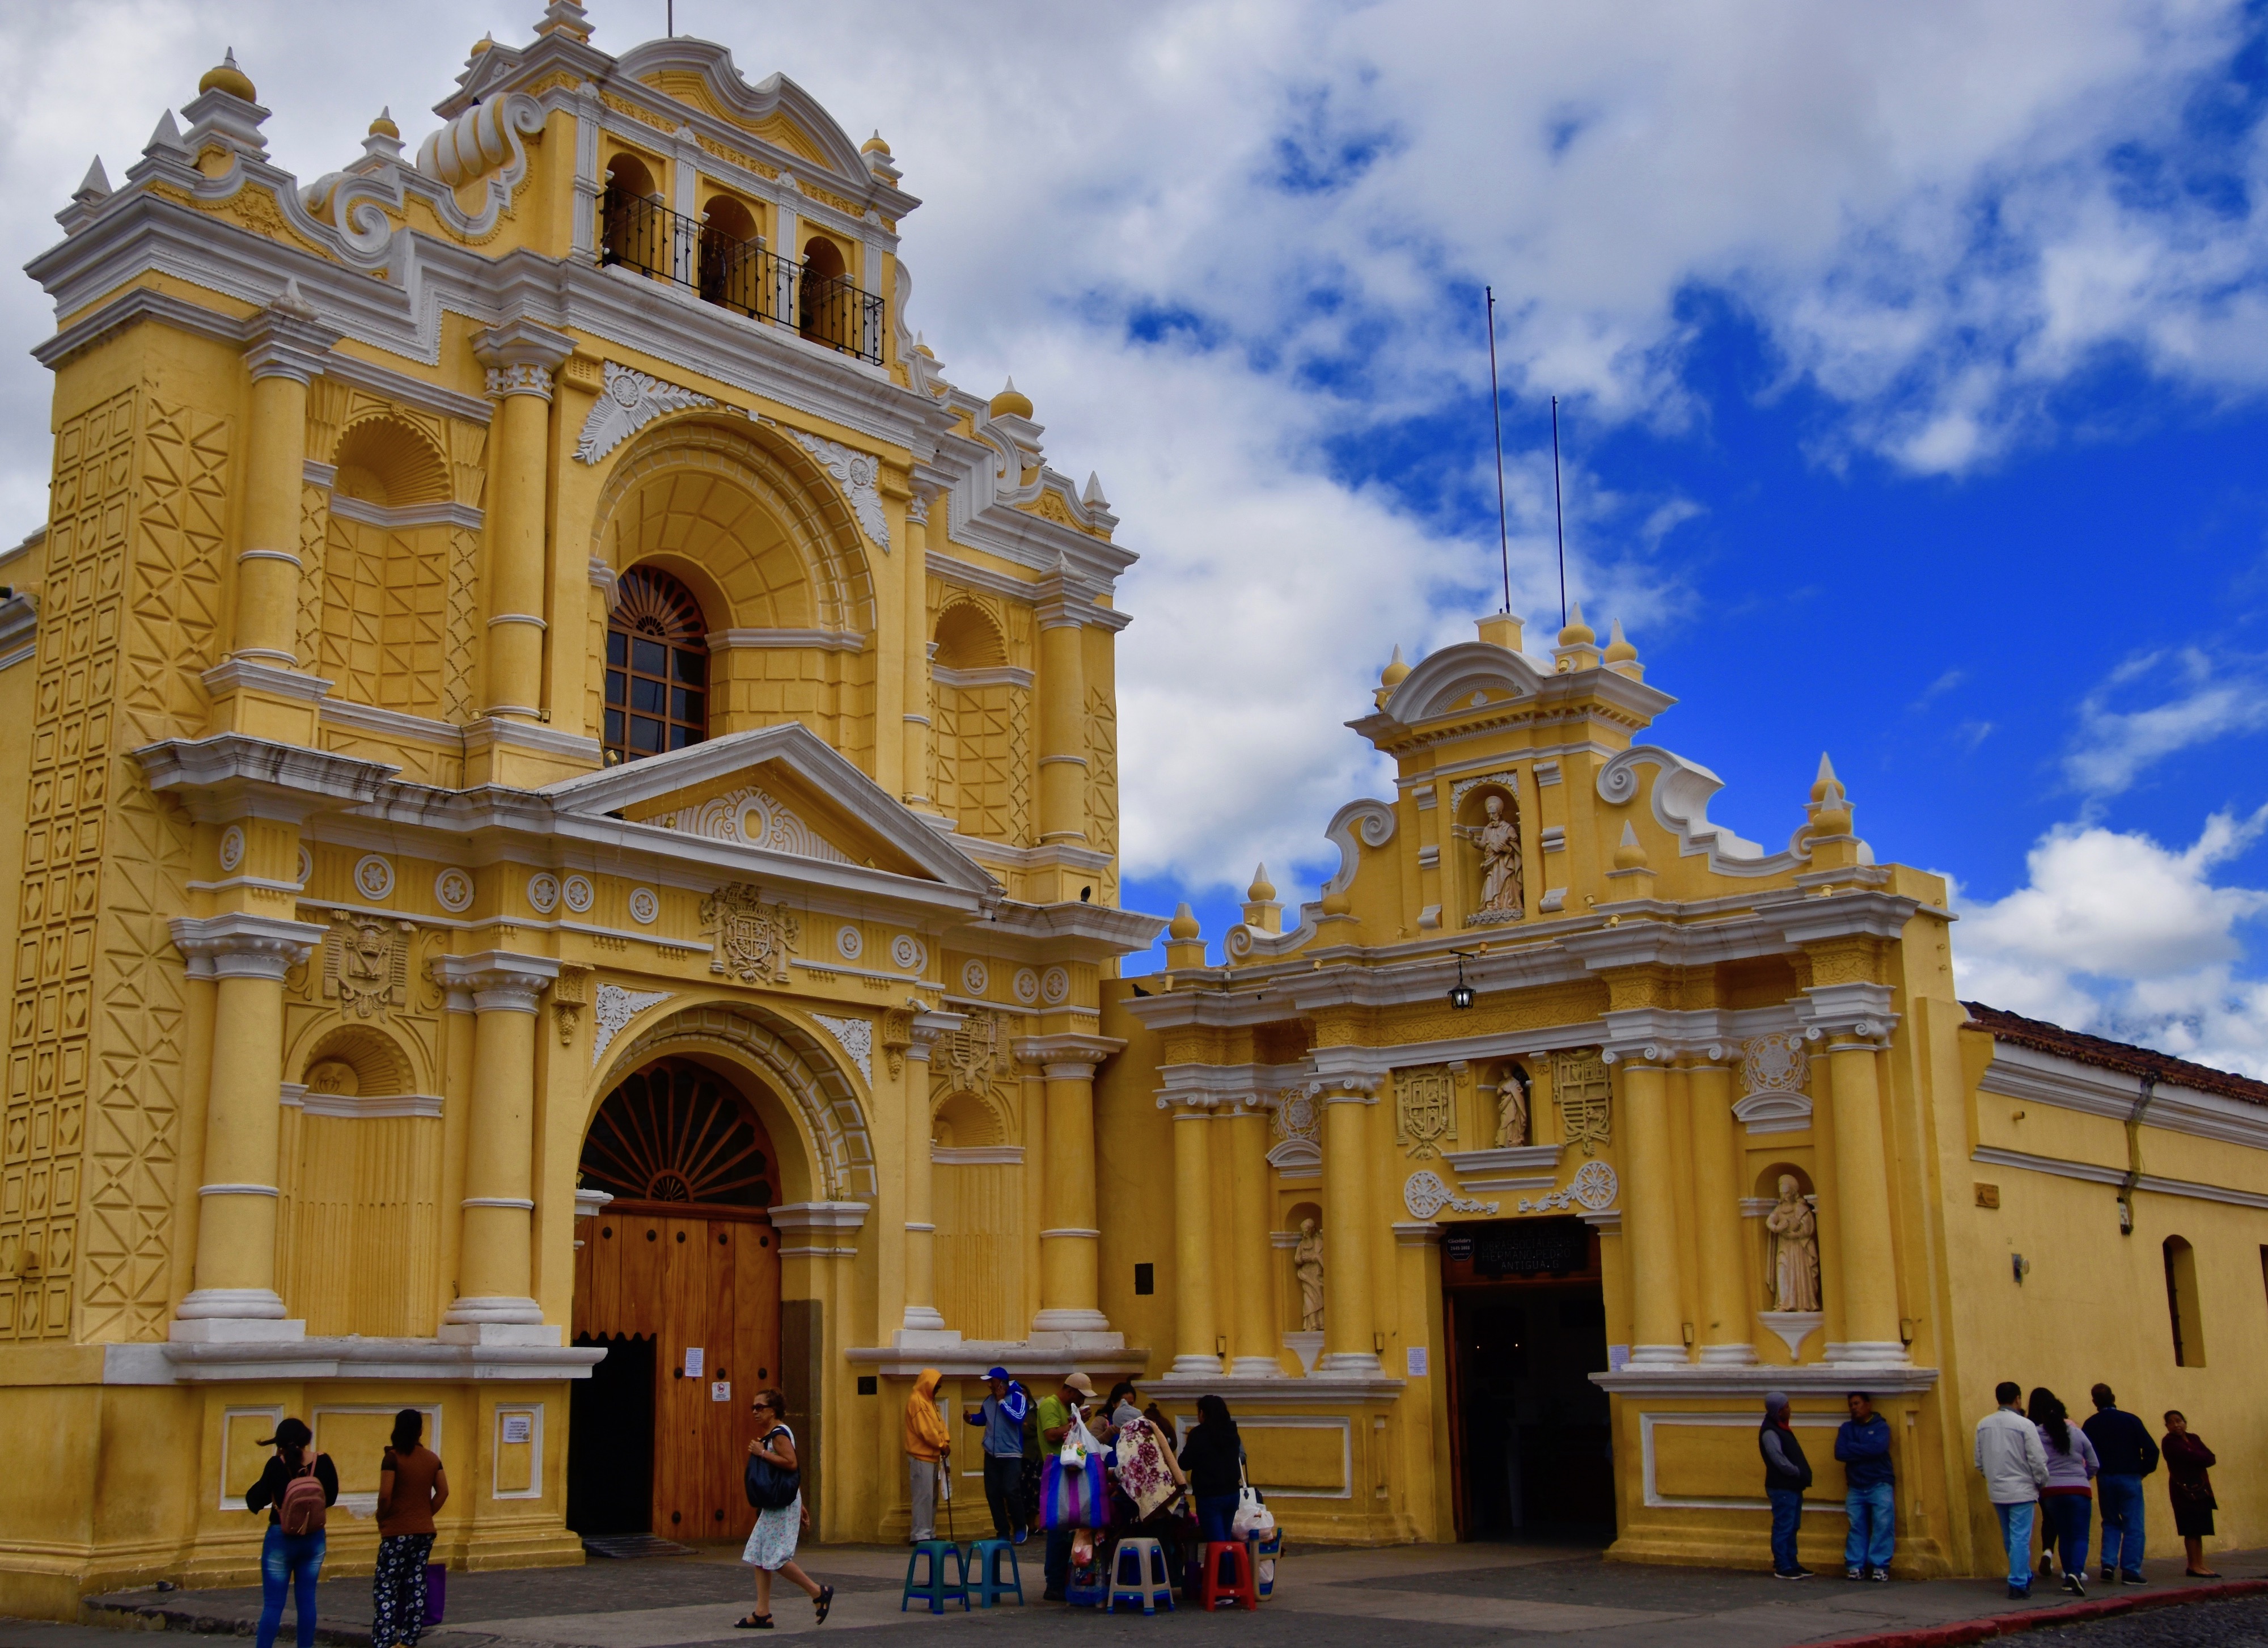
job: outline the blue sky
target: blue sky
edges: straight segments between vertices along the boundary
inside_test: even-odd
[[[1592,7],[1270,0],[1067,9],[1035,1],[836,8],[679,0],[679,27],[726,42],[749,78],[789,73],[859,136],[879,126],[924,206],[903,227],[916,325],[957,381],[988,392],[1012,371],[1066,471],[1097,470],[1142,562],[1125,582],[1120,681],[1128,902],[1163,912],[1188,897],[1215,944],[1256,859],[1293,902],[1336,862],[1321,830],[1345,800],[1386,792],[1379,763],[1347,730],[1387,657],[1460,640],[1498,599],[1482,287],[1497,290],[1516,607],[1540,651],[1556,626],[1547,397],[1564,407],[1571,581],[1594,622],[1620,617],[1675,707],[1655,735],[1728,781],[1712,811],[1754,839],[1785,839],[1822,749],[1832,751],[1876,851],[1957,878],[1963,986],[1998,1003],[2268,1075],[2268,0],[1923,0],[1895,8],[1721,0]],[[381,102],[416,144],[475,36],[525,39],[540,8],[527,0],[401,0],[391,6],[92,0],[11,18],[0,40],[0,183],[16,261],[31,256],[94,151],[118,174],[226,44],[261,85],[275,155],[308,180],[348,160]],[[43,503],[46,380],[21,354],[0,365],[0,508],[27,528]],[[593,0],[598,44],[616,51],[660,27],[661,0]],[[0,292],[0,322],[26,347],[52,324],[35,288]]]

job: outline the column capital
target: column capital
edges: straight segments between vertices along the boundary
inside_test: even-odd
[[[323,373],[331,350],[344,334],[321,322],[315,309],[301,296],[295,279],[287,281],[282,292],[248,323],[244,357],[253,380],[282,376],[304,385]]]
[[[282,981],[291,969],[304,963],[328,931],[323,926],[233,911],[208,918],[176,917],[169,924],[175,945],[188,960],[190,977],[204,979],[249,978]]]
[[[552,373],[573,353],[574,339],[522,317],[475,332],[471,341],[476,358],[487,370],[487,389],[490,395],[500,399],[517,395],[532,395],[549,401],[552,393]]]
[[[1854,1038],[1871,1046],[1885,1046],[1900,1016],[1892,1009],[1892,987],[1863,979],[1809,986],[1797,1010],[1808,1039]]]
[[[471,991],[474,1010],[480,1015],[498,1011],[536,1013],[538,995],[557,978],[561,965],[555,958],[500,950],[489,950],[461,956],[446,956],[436,958],[433,972],[446,989]]]
[[[1097,1064],[1125,1047],[1123,1040],[1095,1035],[1070,1032],[1018,1038],[1011,1045],[1014,1056],[1021,1062],[1042,1065],[1044,1074],[1051,1080],[1091,1080]]]
[[[1374,1104],[1384,1078],[1380,1075],[1358,1072],[1343,1072],[1326,1075],[1308,1085],[1308,1097],[1321,1099],[1325,1104]]]
[[[932,1009],[909,1015],[904,1025],[906,1038],[903,1055],[912,1061],[927,1063],[936,1043],[961,1027],[966,1021],[966,1015],[946,1011]]]

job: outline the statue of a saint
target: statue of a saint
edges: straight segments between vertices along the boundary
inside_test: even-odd
[[[1771,1282],[1774,1310],[1780,1312],[1814,1312],[1822,1309],[1816,1216],[1800,1193],[1797,1179],[1784,1173],[1778,1181],[1778,1200],[1765,1223],[1771,1244]]]
[[[1454,833],[1474,842],[1481,854],[1483,876],[1479,910],[1521,913],[1523,907],[1521,847],[1516,823],[1506,817],[1504,797],[1492,793],[1484,797],[1485,821],[1478,825],[1455,825]]]
[[[1497,1090],[1498,1115],[1494,1143],[1499,1148],[1524,1146],[1529,1143],[1529,1116],[1526,1090],[1516,1070],[1507,1070]]]
[[[1324,1303],[1324,1265],[1322,1240],[1312,1218],[1304,1218],[1300,1224],[1300,1238],[1294,1247],[1292,1256],[1294,1272],[1300,1289],[1302,1311],[1301,1322],[1303,1332],[1319,1332],[1322,1330]]]

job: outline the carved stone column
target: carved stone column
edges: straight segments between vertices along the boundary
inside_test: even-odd
[[[1735,1049],[1712,1047],[1687,1068],[1690,1107],[1693,1199],[1701,1295],[1700,1363],[1743,1366],[1756,1362],[1750,1304],[1746,1293],[1737,1177],[1740,1157],[1733,1114],[1734,1068],[1718,1054],[1732,1055]]]
[[[284,983],[287,972],[305,961],[325,933],[320,926],[238,912],[202,918],[177,918],[171,923],[173,936],[195,976],[211,979],[216,986],[194,1289],[184,1297],[168,1333],[176,1341],[271,1340],[304,1337],[304,1322],[289,1319],[276,1288]],[[276,825],[254,823],[252,831],[297,835]]]
[[[1171,1112],[1174,1164],[1175,1253],[1174,1297],[1175,1352],[1170,1371],[1175,1374],[1219,1375],[1223,1367],[1215,1346],[1217,1331],[1213,1264],[1221,1245],[1211,1188],[1211,1144],[1215,1129],[1211,1101],[1190,1094],[1179,1101],[1161,1096],[1158,1104]]]
[[[1829,1361],[1903,1364],[1909,1357],[1900,1336],[1889,1179],[1876,1068],[1877,1044],[1861,1035],[1837,1037],[1831,1047],[1837,1208],[1845,1341],[1828,1348]]]
[[[1059,565],[1056,573],[1042,583],[1045,592],[1038,608],[1041,633],[1041,672],[1038,683],[1040,817],[1041,844],[1088,845],[1085,828],[1088,766],[1086,748],[1082,608],[1093,609],[1093,601],[1067,585],[1066,569]]]
[[[1269,1115],[1256,1098],[1233,1108],[1224,1120],[1232,1155],[1232,1202],[1227,1236],[1232,1245],[1234,1291],[1229,1333],[1232,1374],[1240,1377],[1281,1376],[1281,1341],[1274,1287],[1275,1265],[1266,1152],[1270,1125]]]
[[[1107,1333],[1109,1322],[1100,1308],[1099,1248],[1093,1086],[1095,1065],[1125,1044],[1112,1038],[1072,1032],[1023,1039],[1015,1044],[1016,1057],[1041,1065],[1044,1079],[1045,1154],[1041,1239],[1041,1308],[1033,1320],[1034,1333]]]
[[[1366,1182],[1369,1168],[1369,1120],[1380,1080],[1375,1076],[1344,1075],[1327,1079],[1324,1102],[1324,1351],[1316,1366],[1322,1371],[1377,1375],[1382,1368],[1372,1338],[1374,1326],[1369,1260],[1371,1233]]]
[[[534,1116],[539,997],[559,972],[556,960],[538,956],[490,951],[444,959],[448,983],[472,990],[475,1012],[474,1092],[468,1141],[460,1253],[459,1293],[438,1334],[444,1340],[477,1343],[558,1344],[562,1330],[543,1325],[541,1308],[532,1296]]]
[[[929,514],[939,496],[919,488],[908,506],[904,564],[905,641],[903,705],[902,802],[916,811],[937,812],[932,789],[934,734],[931,667],[933,641],[930,633],[927,602],[926,553]]]
[[[1631,1281],[1632,1339],[1630,1363],[1632,1367],[1683,1366],[1689,1362],[1681,1327],[1675,1179],[1677,1173],[1668,1110],[1667,1070],[1660,1063],[1643,1061],[1656,1052],[1651,1047],[1617,1062],[1624,1176],[1622,1194],[1624,1231]]]
[[[546,506],[553,371],[573,351],[572,339],[523,320],[483,330],[473,339],[476,356],[485,366],[488,393],[499,403],[490,447],[488,504],[489,565],[484,697],[488,714],[527,721],[540,721],[546,585]],[[579,632],[569,644],[582,645]]]
[[[931,1055],[936,1041],[961,1024],[962,1015],[925,1011],[904,1017],[907,1043],[904,1052],[904,1305],[902,1327],[907,1332],[933,1334],[946,1333],[948,1325],[937,1307],[935,1276],[935,1237],[931,1096]]]

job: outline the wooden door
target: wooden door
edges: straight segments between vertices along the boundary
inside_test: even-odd
[[[769,1140],[747,1102],[706,1068],[666,1060],[630,1077],[602,1106],[584,1153],[584,1181],[617,1194],[617,1200],[580,1227],[574,1326],[578,1335],[645,1335],[653,1341],[652,1529],[657,1534],[686,1541],[745,1539],[755,1519],[742,1489],[752,1394],[777,1380],[780,1337],[777,1240],[765,1213],[776,1179]]]

